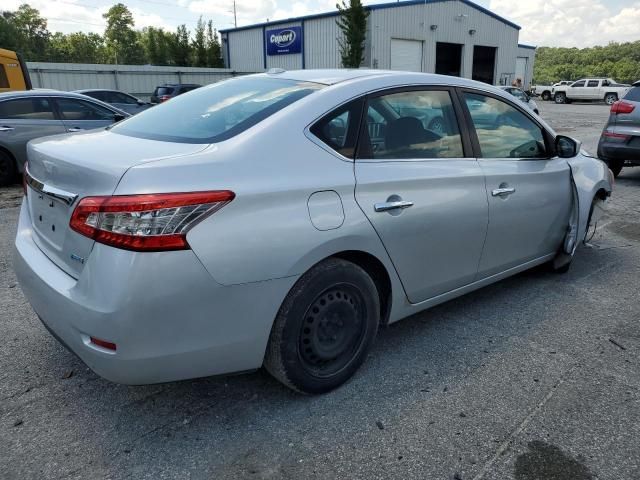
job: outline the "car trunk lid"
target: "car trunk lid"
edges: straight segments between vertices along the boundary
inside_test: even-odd
[[[36,244],[56,265],[74,278],[78,278],[93,248],[94,241],[70,229],[69,222],[74,209],[81,198],[89,196],[103,196],[113,194],[121,178],[128,169],[136,165],[197,152],[204,149],[207,145],[163,142],[130,137],[104,130],[79,134],[57,136],[30,142],[28,146],[28,169],[29,181],[27,203],[33,226],[33,237]]]

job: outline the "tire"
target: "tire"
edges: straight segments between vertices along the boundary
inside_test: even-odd
[[[614,93],[608,93],[607,95],[606,93],[604,100],[606,104],[610,106],[614,104],[617,100],[618,102],[618,95]]]
[[[316,265],[299,279],[285,299],[273,325],[265,357],[264,365],[268,372],[287,387],[304,394],[320,394],[333,390],[348,380],[363,362],[375,338],[380,320],[380,303],[377,288],[371,277],[359,266],[341,259],[331,258]]]
[[[17,173],[17,169],[15,161],[12,156],[5,152],[0,150],[0,187],[8,186],[14,183],[16,179]]]
[[[566,94],[562,93],[556,93],[554,97],[554,100],[556,104],[565,104],[567,100],[566,98]]]
[[[550,92],[546,91],[545,90],[542,94],[541,98],[545,101],[549,101],[551,99],[551,95]]]
[[[441,117],[437,117],[433,119],[432,119],[428,126],[428,130],[441,134],[445,134],[445,130],[444,119]]]
[[[621,172],[621,171],[624,165],[624,161],[622,160],[607,160],[606,163],[611,171],[613,172],[615,178],[616,176],[616,179]]]

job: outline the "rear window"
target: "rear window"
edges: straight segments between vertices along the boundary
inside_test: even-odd
[[[285,107],[323,87],[320,84],[264,77],[246,77],[226,81],[203,87],[147,110],[113,127],[112,131],[124,135],[157,140],[187,143],[214,143],[228,139],[244,131]]]
[[[640,86],[636,87],[632,87],[624,98],[626,100],[637,102],[640,102]]]
[[[9,82],[5,69],[4,65],[0,64],[0,88],[10,88]]]
[[[24,98],[5,101],[0,103],[0,119],[6,119],[29,120],[55,120],[50,101],[46,98],[40,97]]]
[[[173,94],[174,90],[174,88],[172,87],[157,87],[155,95],[158,96],[169,95]]]

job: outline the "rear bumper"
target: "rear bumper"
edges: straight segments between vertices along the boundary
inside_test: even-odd
[[[629,146],[625,144],[618,144],[600,141],[598,148],[598,156],[604,160],[622,160],[628,162],[633,165],[640,165],[640,147],[633,146]]]
[[[29,214],[23,203],[14,250],[14,267],[23,291],[47,329],[99,375],[111,381],[127,384],[143,384],[163,382],[256,369],[261,367],[272,323],[280,304],[295,281],[295,277],[227,287],[215,282],[192,251],[145,253],[128,252],[96,244],[78,280],[69,276],[46,257],[33,241]],[[91,344],[90,335],[117,344],[116,352],[112,352]]]

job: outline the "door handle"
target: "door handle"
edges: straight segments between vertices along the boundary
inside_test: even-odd
[[[14,127],[4,126],[0,126],[0,132],[9,132],[14,130],[15,129]]]
[[[82,128],[76,127],[72,127],[68,129],[68,132],[78,132],[83,130]]]
[[[414,205],[414,203],[409,201],[390,201],[386,202],[378,203],[374,204],[374,208],[375,212],[384,212],[399,209],[405,209],[410,207]]]
[[[514,188],[497,188],[492,191],[492,196],[496,197],[498,196],[502,197],[503,196],[507,196],[512,194],[515,193],[516,189]]]

